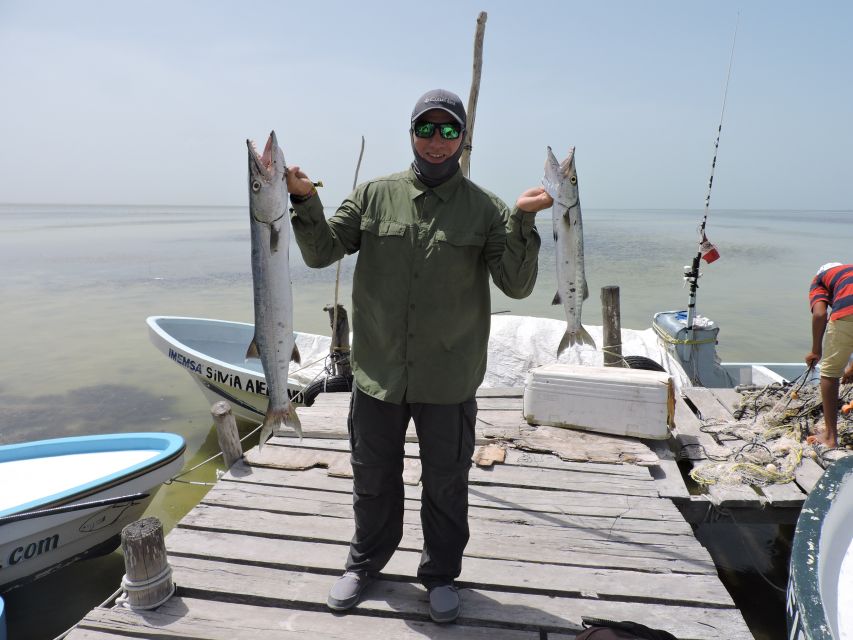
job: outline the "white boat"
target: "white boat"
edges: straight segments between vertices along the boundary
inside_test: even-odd
[[[254,324],[212,319],[168,316],[152,316],[147,319],[150,339],[154,346],[177,365],[185,369],[198,385],[210,404],[223,400],[228,401],[236,418],[253,423],[262,422],[268,402],[265,378],[261,362],[258,358],[246,358],[246,351],[254,336]],[[296,343],[301,355],[301,365],[291,365],[300,369],[290,374],[288,394],[292,399],[313,381],[325,376],[324,362],[329,353],[330,338],[313,334],[295,332]]]
[[[182,437],[168,433],[125,433],[52,439],[0,446],[0,593],[45,575],[76,560],[112,551],[119,545],[121,528],[140,517],[159,487],[182,469],[185,444]]]
[[[227,399],[237,419],[257,424],[264,416],[267,404],[265,380],[260,360],[244,356],[254,334],[253,324],[214,319],[171,316],[152,316],[147,319],[150,339],[156,348],[178,366],[186,370],[201,389],[210,404]],[[793,379],[806,367],[802,364],[719,363],[714,346],[717,330],[713,323],[707,323],[701,336],[694,336],[698,345],[690,345],[684,325],[684,312],[664,312],[655,318],[656,329],[636,330],[622,329],[622,349],[631,367],[663,370],[671,375],[676,389],[697,384],[704,386],[733,386],[737,384],[765,384]],[[565,330],[565,321],[527,316],[493,315],[490,335],[487,370],[482,387],[523,387],[528,371],[536,367],[556,363],[601,366],[602,352],[587,346],[571,348],[557,358],[557,347]],[[335,380],[326,370],[331,338],[314,334],[295,332],[302,363],[290,372],[289,394],[298,403],[310,404],[317,392],[349,390],[349,382]],[[602,344],[602,327],[586,325],[597,344]]]
[[[848,640],[853,638],[853,455],[837,459],[827,470],[806,499],[797,522],[791,554],[786,613],[790,638],[797,640]]]

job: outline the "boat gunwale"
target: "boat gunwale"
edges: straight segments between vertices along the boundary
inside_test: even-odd
[[[839,489],[847,482],[852,484],[848,491],[853,491],[853,456],[844,456],[829,466],[804,502],[796,526],[791,552],[786,612],[788,619],[789,633],[794,633],[793,626],[797,625],[808,640],[830,640],[834,638],[826,614],[820,589],[820,567],[819,558],[822,551],[820,547],[823,524],[833,505]]]
[[[160,450],[152,457],[96,479],[41,498],[0,510],[0,517],[63,506],[92,496],[129,482],[170,464],[185,454],[186,443],[182,436],[161,432],[121,434],[105,434],[43,440],[0,446],[0,464],[20,459],[46,458],[72,454],[121,451],[131,448]],[[13,458],[11,453],[32,448],[34,454],[23,458]],[[74,449],[74,445],[90,445],[81,449]],[[56,453],[44,455],[45,451]]]

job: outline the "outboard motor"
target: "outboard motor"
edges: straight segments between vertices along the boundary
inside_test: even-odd
[[[698,316],[694,318],[692,329],[687,326],[688,311],[668,311],[656,313],[653,319],[652,327],[668,353],[678,361],[694,385],[710,388],[733,388],[737,383],[722,366],[716,351],[717,337],[720,328],[712,321]]]

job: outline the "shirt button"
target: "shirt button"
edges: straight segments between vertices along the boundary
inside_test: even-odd
[[[407,363],[408,366],[413,366],[413,364],[414,364],[412,360],[408,360]]]
[[[408,336],[410,338],[414,338],[414,334],[413,333],[409,333]]]
[[[414,273],[413,276],[414,279],[418,279],[419,278],[419,274],[418,273]]]
[[[410,308],[411,310],[415,310],[415,304],[410,304]]]

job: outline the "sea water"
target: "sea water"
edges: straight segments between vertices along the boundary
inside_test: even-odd
[[[169,361],[149,343],[145,318],[151,315],[194,316],[253,322],[248,207],[101,206],[0,204],[0,269],[2,286],[0,330],[4,366],[0,378],[0,444],[63,436],[129,431],[173,431],[187,439],[189,464],[200,462],[218,451],[208,405],[189,375]],[[831,261],[850,262],[849,242],[853,235],[853,211],[710,211],[706,233],[722,255],[717,262],[702,265],[696,312],[720,325],[718,352],[724,361],[799,362],[812,346],[807,290],[818,265]],[[584,210],[585,263],[590,296],[583,308],[583,322],[601,325],[600,288],[619,285],[623,328],[647,329],[655,312],[686,308],[688,297],[682,274],[697,253],[700,210]],[[11,638],[53,638],[117,589],[123,570],[122,556],[116,553],[72,566],[6,596]],[[306,268],[294,244],[291,251],[295,327],[301,331],[329,334],[329,318],[323,307],[335,299],[336,266],[320,270]],[[561,319],[563,308],[550,305],[556,286],[550,210],[536,216],[542,244],[537,285],[529,298],[514,301],[493,289],[492,311]],[[175,484],[162,488],[149,511],[170,528],[203,496],[206,486]],[[349,309],[354,256],[342,260],[338,299]],[[215,478],[213,465],[206,465],[188,478],[210,482]],[[774,618],[767,626],[769,639],[778,628]],[[749,565],[735,574],[748,577]],[[763,544],[765,557],[776,553]]]

